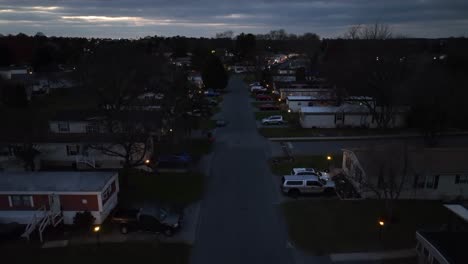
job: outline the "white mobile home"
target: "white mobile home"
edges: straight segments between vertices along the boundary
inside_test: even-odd
[[[326,97],[304,96],[288,96],[286,99],[286,103],[288,107],[288,109],[292,112],[299,112],[302,107],[309,106],[317,106],[332,105],[337,102],[334,98]]]
[[[340,106],[323,106],[301,107],[300,112],[300,123],[303,128],[329,128],[352,127],[359,127],[376,128],[378,125],[367,107],[359,104],[344,104]],[[392,128],[403,127],[406,123],[406,111],[399,111],[394,114],[393,120],[387,126]]]

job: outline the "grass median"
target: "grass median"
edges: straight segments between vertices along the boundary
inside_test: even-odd
[[[441,202],[435,201],[401,200],[396,202],[394,213],[396,219],[392,224],[387,223],[383,229],[380,238],[379,233],[378,219],[383,215],[385,206],[384,201],[373,200],[344,201],[340,200],[303,200],[286,202],[282,206],[285,215],[290,237],[296,247],[314,254],[322,254],[348,252],[357,252],[389,250],[411,248],[415,246],[415,231],[427,228],[438,228],[446,222],[450,214],[443,206]]]

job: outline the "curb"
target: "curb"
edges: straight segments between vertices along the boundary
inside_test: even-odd
[[[381,139],[404,138],[413,138],[424,137],[420,134],[407,134],[397,135],[387,135],[365,136],[338,136],[330,137],[322,136],[324,137],[319,136],[315,137],[286,137],[272,138],[268,138],[268,140],[273,141],[328,141],[351,140],[358,140],[377,139]],[[461,136],[468,135],[468,132],[454,132],[452,133],[445,133],[439,136]]]
[[[334,254],[330,254],[330,258],[333,262],[366,261],[375,261],[393,259],[401,259],[414,257],[417,255],[415,249],[407,249],[403,250],[390,251],[376,252],[364,252],[348,253]]]

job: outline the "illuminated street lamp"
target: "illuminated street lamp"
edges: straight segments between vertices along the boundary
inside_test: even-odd
[[[382,239],[382,231],[385,225],[385,221],[383,219],[379,219],[378,221],[379,229],[379,241],[383,240]]]
[[[332,156],[328,155],[326,158],[327,160],[328,170],[330,170],[331,160],[332,160]]]
[[[93,228],[93,232],[96,233],[96,243],[99,248],[100,244],[100,233],[101,229],[99,225],[98,225]]]
[[[288,109],[288,113],[291,113],[291,109]]]
[[[147,158],[145,161],[145,164],[149,164],[150,162],[149,158],[148,160]]]

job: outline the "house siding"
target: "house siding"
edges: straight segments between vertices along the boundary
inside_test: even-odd
[[[102,204],[105,205],[107,201],[111,198],[116,191],[117,189],[115,179],[111,184],[111,188],[112,188],[110,193],[107,198],[102,200]],[[102,196],[102,191],[101,194]]]
[[[32,195],[33,205],[32,207],[28,206],[19,206],[11,207],[9,203],[9,196],[11,196],[15,194],[10,194],[8,195],[0,195],[0,210],[9,211],[25,211],[36,210],[42,207],[42,206],[46,206],[47,209],[49,205],[49,199],[48,195]],[[20,195],[25,195],[23,194],[17,194]]]
[[[97,195],[60,195],[60,201],[61,207],[63,211],[99,211],[99,209]],[[85,205],[83,202],[84,198],[87,202]]]

